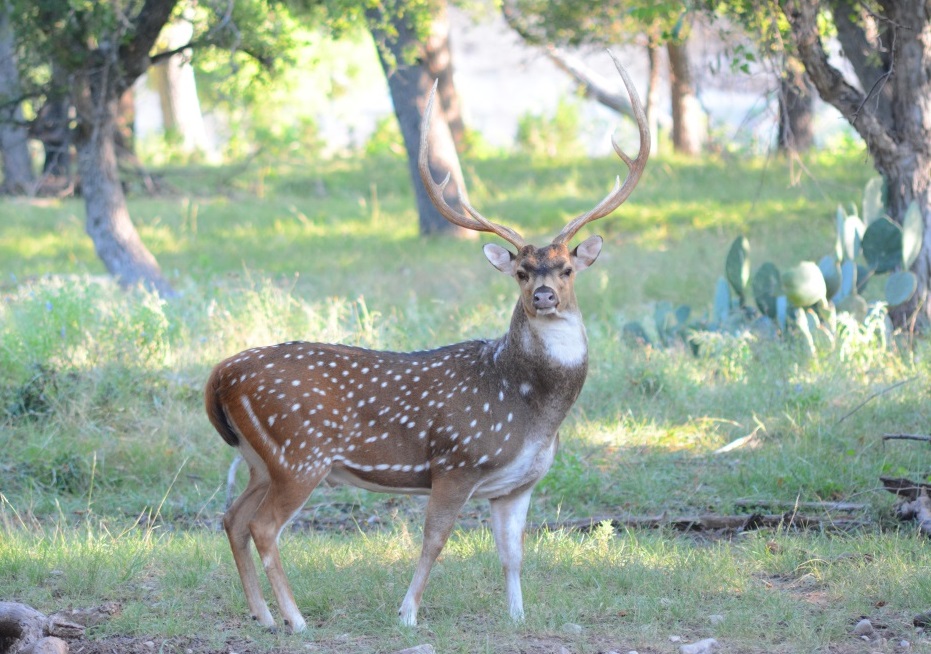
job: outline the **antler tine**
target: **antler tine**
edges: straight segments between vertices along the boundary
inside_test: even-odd
[[[624,153],[613,135],[611,141],[614,150],[630,170],[622,185],[618,175],[613,189],[599,204],[589,211],[578,216],[565,226],[553,243],[568,243],[585,224],[608,215],[621,205],[629,196],[637,184],[645,168],[650,153],[651,139],[647,118],[636,89],[626,71],[614,53],[608,50],[623,81],[631,100],[631,104],[639,130],[640,146],[636,159],[632,159]]]
[[[431,90],[421,123],[420,144],[418,162],[418,168],[428,196],[441,215],[451,223],[469,230],[494,233],[513,245],[519,250],[526,245],[524,239],[513,229],[490,222],[479,213],[463,198],[461,191],[459,195],[460,202],[467,212],[468,216],[450,207],[445,200],[444,191],[450,180],[452,174],[448,173],[441,183],[437,184],[434,180],[429,168],[428,153],[428,135],[434,100],[439,80],[436,80]]]

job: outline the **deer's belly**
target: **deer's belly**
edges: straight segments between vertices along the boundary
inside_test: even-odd
[[[339,466],[334,466],[325,479],[326,483],[333,486],[342,485],[350,485],[367,490],[376,492],[400,494],[430,495],[430,488],[419,485],[419,480],[415,478],[407,478],[399,474],[393,478],[381,478],[370,474],[366,475],[356,473],[351,469]]]
[[[548,441],[529,444],[521,451],[515,459],[495,470],[490,471],[480,482],[472,496],[476,498],[494,498],[504,496],[519,488],[536,483],[546,474],[553,462],[558,446],[558,437],[554,436]]]

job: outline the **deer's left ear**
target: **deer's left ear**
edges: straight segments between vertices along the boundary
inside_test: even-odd
[[[581,271],[589,267],[595,262],[601,251],[603,243],[602,237],[596,235],[588,238],[577,246],[571,253],[572,260],[576,271]]]

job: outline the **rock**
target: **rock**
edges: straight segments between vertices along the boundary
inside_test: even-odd
[[[69,654],[69,646],[65,641],[57,637],[51,636],[41,638],[21,651],[21,654]]]
[[[396,652],[393,654],[436,654],[434,647],[430,644],[422,644],[411,648],[407,648]]]
[[[722,624],[725,620],[724,616],[720,614],[713,614],[709,616],[709,622],[713,625],[718,625]]]
[[[566,633],[577,635],[583,633],[583,626],[573,623],[566,623],[561,626],[561,630]]]
[[[853,633],[858,636],[866,636],[868,637],[874,635],[874,629],[871,623],[868,619],[861,619],[855,626],[853,629]]]
[[[707,638],[694,643],[681,645],[679,649],[680,654],[710,654],[718,649],[718,642],[713,638]]]
[[[669,642],[674,643],[678,643],[682,642],[682,638],[680,636],[676,635],[672,635],[668,637]]]

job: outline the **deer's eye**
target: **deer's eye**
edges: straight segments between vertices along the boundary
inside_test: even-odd
[[[524,282],[525,282],[529,279],[529,275],[525,272],[523,271],[517,271],[516,275],[519,281]]]
[[[568,279],[571,275],[573,271],[571,267],[567,267],[561,272],[561,276]]]

